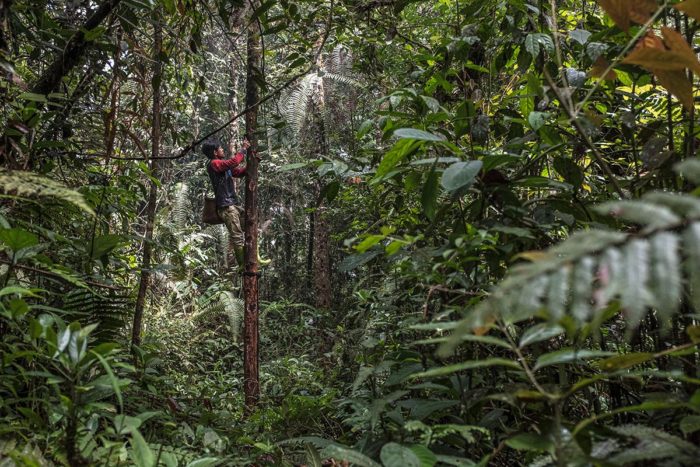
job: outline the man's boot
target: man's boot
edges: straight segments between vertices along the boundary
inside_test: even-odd
[[[234,246],[233,250],[239,268],[242,272],[244,269],[244,251],[242,246]]]
[[[243,247],[234,247],[234,253],[238,264],[241,270],[245,269],[244,268],[244,252]],[[271,260],[260,257],[258,250],[258,255],[257,259],[260,266],[265,266],[270,264]]]
[[[257,256],[257,260],[259,265],[261,266],[265,266],[271,263],[271,259],[263,258],[260,255],[259,249],[258,248]]]

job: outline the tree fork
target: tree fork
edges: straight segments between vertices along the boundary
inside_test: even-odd
[[[141,335],[143,314],[145,299],[151,276],[152,242],[157,199],[157,186],[153,178],[157,176],[160,163],[158,159],[160,151],[161,127],[161,96],[162,90],[161,85],[163,70],[161,55],[162,45],[162,31],[161,16],[158,10],[155,14],[154,29],[154,72],[153,81],[152,134],[152,159],[150,164],[151,172],[151,177],[144,236],[144,245],[138,294],[134,312],[131,343],[132,347],[141,345]]]
[[[244,275],[243,280],[245,309],[244,316],[244,390],[246,411],[251,411],[257,404],[260,396],[258,343],[259,342],[258,319],[259,315],[258,292],[257,231],[258,226],[257,203],[258,160],[257,153],[257,121],[259,92],[257,79],[261,69],[261,37],[256,23],[252,22],[248,27],[247,46],[246,103],[248,110],[245,117],[247,134],[250,139],[250,147],[248,151],[245,188],[245,224]]]

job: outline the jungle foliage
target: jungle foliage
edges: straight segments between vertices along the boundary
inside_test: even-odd
[[[104,465],[171,466],[259,465],[456,466],[691,466],[700,456],[700,169],[696,115],[700,69],[700,0],[249,0],[0,0],[0,466]],[[200,214],[209,183],[198,143],[215,131],[229,152],[239,149],[244,132],[246,76],[260,87],[256,137],[259,143],[258,213],[261,251],[274,261],[260,275],[260,401],[245,407],[243,361],[243,282],[224,226],[202,224]],[[262,37],[262,66],[246,64],[246,35],[252,29]],[[136,342],[131,339],[135,308],[144,311]]]

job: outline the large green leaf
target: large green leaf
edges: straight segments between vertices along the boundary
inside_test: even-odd
[[[475,161],[457,162],[446,168],[442,176],[441,184],[446,191],[453,192],[461,188],[467,188],[473,184],[477,175],[482,167],[482,161]]]
[[[432,170],[428,175],[421,194],[421,203],[426,217],[432,221],[435,217],[437,208],[437,202],[439,191],[438,181],[439,175],[435,170]]]
[[[441,142],[447,140],[443,135],[431,133],[423,130],[411,128],[401,128],[394,131],[394,135],[401,138],[424,141]]]
[[[21,250],[38,244],[38,237],[34,234],[23,229],[17,228],[11,228],[9,229],[0,229],[0,242],[10,248],[15,253]]]
[[[143,437],[137,429],[133,429],[131,433],[131,447],[130,454],[134,464],[138,467],[155,467],[155,456]]]
[[[614,352],[603,351],[583,349],[580,350],[567,348],[545,354],[539,357],[534,368],[536,370],[540,369],[547,366],[558,364],[576,362],[600,358],[608,356],[615,355]]]
[[[417,455],[409,448],[393,442],[384,445],[381,450],[380,457],[384,467],[421,467],[421,462]]]
[[[376,178],[380,178],[386,175],[398,164],[417,149],[420,143],[411,139],[401,139],[395,143],[391,149],[384,156],[376,172]]]

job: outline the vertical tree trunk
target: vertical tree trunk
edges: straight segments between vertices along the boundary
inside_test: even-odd
[[[314,230],[313,267],[313,288],[315,296],[315,300],[314,305],[320,309],[329,309],[331,306],[331,279],[329,245],[329,231],[326,208],[323,204],[323,200],[319,199],[315,214]],[[320,189],[316,189],[317,193],[320,193]]]
[[[156,11],[154,18],[154,73],[152,82],[153,90],[152,125],[152,152],[150,164],[152,174],[147,208],[141,273],[132,329],[132,346],[137,346],[141,344],[141,335],[143,314],[145,299],[151,276],[152,242],[157,200],[157,186],[153,179],[158,177],[160,147],[161,131],[161,97],[162,63],[160,56],[162,47],[162,34],[161,15]]]
[[[260,389],[259,383],[258,326],[258,318],[259,312],[258,293],[257,232],[258,223],[257,210],[257,187],[258,171],[257,144],[257,116],[258,110],[255,106],[246,115],[246,131],[250,138],[250,147],[248,151],[245,190],[245,232],[244,275],[243,279],[245,308],[244,321],[244,389],[246,410],[250,411],[256,406],[259,399]],[[257,79],[261,69],[261,41],[257,23],[252,21],[248,29],[247,52],[246,99],[246,107],[251,107],[257,102],[259,93]]]

